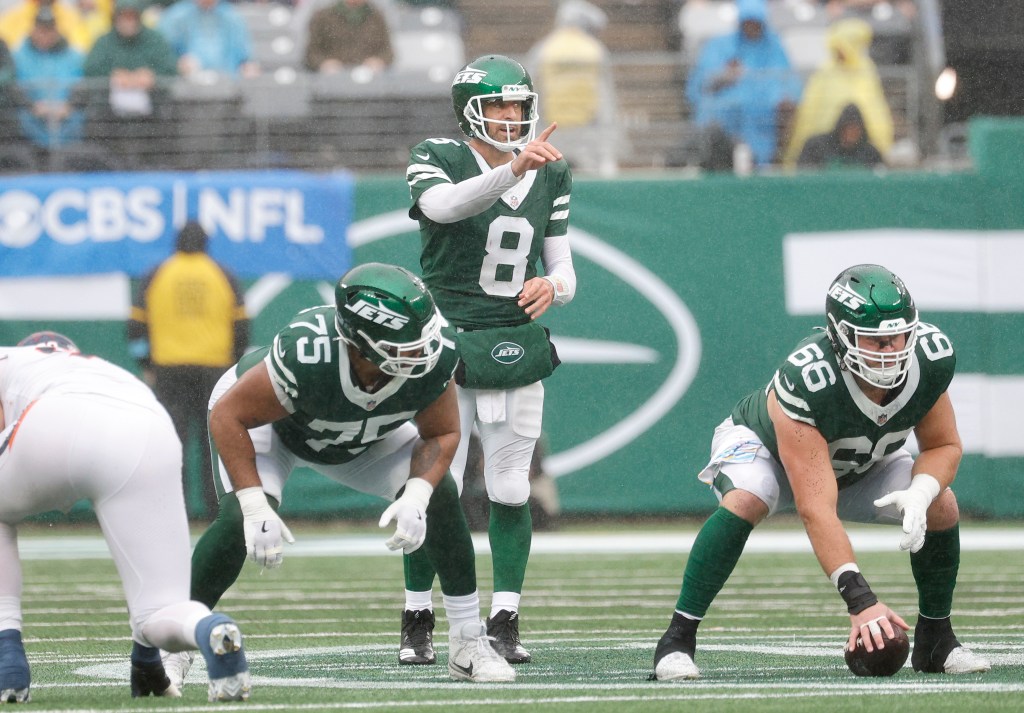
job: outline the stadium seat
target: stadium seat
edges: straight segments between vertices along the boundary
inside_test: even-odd
[[[679,21],[684,59],[687,65],[693,65],[704,42],[710,38],[734,30],[737,22],[737,10],[735,4],[730,2],[708,2],[704,0],[692,1],[685,2],[680,12]]]

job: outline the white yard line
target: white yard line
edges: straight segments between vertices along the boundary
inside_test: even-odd
[[[621,554],[688,553],[696,536],[695,532],[581,534],[559,533],[535,533],[530,551],[534,554]],[[383,556],[391,554],[384,545],[385,535],[369,535],[303,536],[301,526],[293,528],[297,542],[287,547],[286,557]],[[102,537],[73,535],[53,537],[19,537],[19,549],[23,560],[73,559],[109,559],[109,553]],[[1024,527],[972,530],[962,525],[960,534],[962,551],[1024,551]],[[754,531],[744,551],[770,553],[812,552],[806,534],[800,530],[788,531]],[[901,532],[896,526],[849,530],[851,542],[857,552],[897,552]],[[487,535],[477,533],[472,537],[477,554],[490,553]]]

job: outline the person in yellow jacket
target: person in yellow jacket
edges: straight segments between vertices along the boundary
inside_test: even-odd
[[[883,91],[878,71],[868,52],[872,39],[872,28],[867,22],[857,18],[839,20],[830,27],[827,41],[831,57],[809,79],[798,109],[790,142],[783,158],[786,166],[794,166],[807,138],[831,131],[843,109],[850,104],[856,105],[862,114],[870,143],[885,157],[893,144],[894,130],[892,115]]]
[[[197,439],[201,457],[201,472],[186,480],[186,497],[189,492],[188,481],[199,477],[206,515],[211,517],[217,513],[217,496],[213,483],[207,421],[209,397],[221,375],[241,358],[249,342],[250,326],[242,295],[234,277],[207,254],[208,235],[198,222],[190,221],[178,233],[175,253],[142,278],[135,292],[127,329],[129,348],[159,400],[169,412],[187,455],[191,436]],[[194,518],[199,515],[190,508],[189,515]]]
[[[0,15],[0,36],[12,50],[20,46],[32,30],[39,8],[45,6],[52,10],[58,31],[73,49],[83,53],[90,49],[95,37],[75,5],[64,0],[24,0]]]

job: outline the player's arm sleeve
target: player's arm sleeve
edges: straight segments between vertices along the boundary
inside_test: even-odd
[[[510,163],[495,168],[485,173],[457,183],[443,182],[430,187],[421,194],[417,202],[419,209],[428,219],[441,224],[455,223],[478,214],[490,207],[503,194],[521,179],[513,174]]]
[[[568,236],[564,234],[555,236],[549,236],[545,238],[542,252],[542,259],[545,271],[544,279],[551,283],[554,289],[554,298],[553,303],[558,306],[565,305],[573,299],[576,289],[576,278]]]

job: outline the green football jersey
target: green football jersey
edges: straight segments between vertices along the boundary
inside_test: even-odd
[[[523,324],[530,319],[517,303],[517,297],[526,281],[536,276],[545,237],[567,233],[572,174],[563,160],[529,172],[488,209],[472,217],[450,224],[439,224],[424,217],[416,202],[424,191],[441,183],[458,183],[492,169],[464,142],[447,139],[428,139],[412,148],[407,174],[413,205],[408,215],[419,221],[422,244],[421,262],[422,276],[443,315],[455,326],[473,329]]]
[[[379,391],[369,394],[360,389],[351,371],[347,349],[336,328],[334,306],[322,306],[301,311],[275,337],[272,345],[246,355],[237,366],[239,375],[260,361],[265,361],[276,392],[291,415],[274,423],[273,428],[289,450],[307,461],[326,464],[346,463],[356,457],[370,445],[383,438],[440,397],[451,378],[457,359],[453,343],[445,339],[439,361],[433,370],[419,378],[394,377]]]
[[[874,403],[866,397],[849,371],[841,368],[825,332],[819,332],[802,341],[779,368],[767,386],[750,394],[738,403],[731,414],[734,422],[752,429],[775,458],[779,461],[777,437],[767,410],[768,393],[774,390],[780,407],[789,417],[815,427],[827,442],[834,472],[842,487],[858,480],[874,463],[903,446],[907,438],[949,386],[955,371],[955,354],[949,338],[933,325],[922,323],[918,327],[915,353],[905,382],[890,402],[883,406]]]

